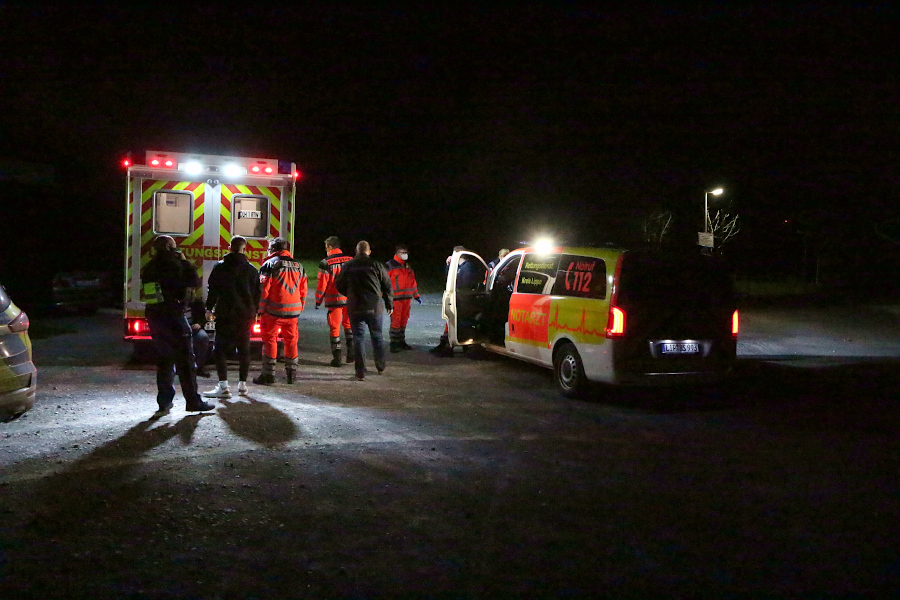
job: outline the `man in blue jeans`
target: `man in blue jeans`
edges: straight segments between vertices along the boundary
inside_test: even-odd
[[[364,324],[368,327],[372,340],[375,363],[378,374],[382,374],[385,369],[385,356],[382,332],[382,312],[379,304],[383,302],[384,310],[390,316],[393,308],[393,295],[392,286],[383,263],[370,258],[371,250],[368,241],[361,241],[356,245],[356,257],[345,263],[335,281],[337,290],[347,297],[347,308],[353,336],[356,378],[363,381],[366,373],[363,330]]]

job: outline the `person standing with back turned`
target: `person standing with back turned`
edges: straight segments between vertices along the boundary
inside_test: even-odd
[[[259,274],[246,257],[247,239],[236,235],[231,241],[229,253],[213,267],[208,280],[207,317],[211,319],[214,314],[216,325],[216,337],[213,355],[215,360],[219,383],[214,389],[204,393],[203,397],[230,398],[231,394],[227,379],[227,358],[237,349],[239,364],[238,394],[247,395],[247,379],[250,361],[250,329],[255,319],[261,294]]]
[[[341,250],[339,237],[331,236],[324,241],[327,254],[326,258],[320,262],[317,277],[317,284],[315,296],[315,309],[324,303],[328,311],[327,322],[329,327],[331,348],[333,359],[330,364],[334,367],[341,367],[341,343],[340,332],[343,325],[348,364],[353,361],[352,332],[346,306],[348,298],[338,292],[335,286],[335,278],[340,273],[342,266],[353,258]]]
[[[284,353],[286,373],[286,383],[292,384],[298,363],[298,318],[305,306],[308,284],[303,266],[291,256],[287,249],[288,245],[285,239],[278,237],[270,242],[268,255],[260,270],[261,298],[259,304],[259,313],[261,313],[261,331],[263,342],[262,372],[252,381],[257,384],[268,385],[274,383],[274,372],[277,356],[277,341],[279,328],[284,342]]]
[[[371,258],[371,249],[368,241],[361,241],[356,245],[356,257],[345,264],[336,279],[336,286],[339,292],[347,296],[347,307],[353,333],[356,379],[363,380],[366,372],[363,327],[364,323],[368,328],[372,340],[375,363],[378,373],[382,374],[386,366],[382,335],[382,315],[378,304],[382,302],[388,315],[391,315],[393,308],[393,294],[391,284],[383,264]]]
[[[194,266],[177,249],[174,238],[161,234],[153,242],[154,255],[142,270],[143,294],[146,305],[146,315],[157,356],[157,379],[159,414],[165,414],[172,408],[175,394],[174,377],[177,372],[183,394],[185,398],[187,411],[210,411],[215,407],[203,401],[197,391],[195,364],[192,343],[192,330],[185,316],[185,302],[189,288],[198,287],[201,283]]]

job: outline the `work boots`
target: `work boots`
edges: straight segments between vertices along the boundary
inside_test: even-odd
[[[391,353],[397,353],[401,352],[403,348],[400,344],[400,342],[394,341],[392,340],[389,345],[389,349]]]
[[[286,384],[294,384],[295,373],[299,362],[299,357],[295,357],[293,358],[285,358],[286,378]]]
[[[452,346],[450,346],[448,337],[442,336],[439,345],[429,351],[435,355],[441,357],[453,357],[453,350]]]
[[[353,349],[354,337],[351,329],[344,329],[344,340],[346,347],[346,358],[345,362],[349,364],[354,362],[354,351]]]
[[[332,337],[331,340],[331,346],[332,354],[333,358],[329,366],[336,367],[341,367],[343,363],[341,359],[341,344],[340,337]]]
[[[274,370],[276,362],[276,358],[263,355],[262,358],[262,369],[260,375],[254,378],[253,383],[261,385],[270,385],[275,382],[274,375]]]

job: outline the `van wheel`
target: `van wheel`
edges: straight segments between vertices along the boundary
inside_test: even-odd
[[[583,363],[578,352],[572,343],[564,343],[557,351],[554,362],[554,378],[561,394],[566,397],[575,398],[581,397],[585,394],[587,387],[587,382],[584,372]]]

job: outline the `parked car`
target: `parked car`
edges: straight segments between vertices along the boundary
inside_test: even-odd
[[[85,314],[93,314],[102,306],[109,303],[111,295],[110,273],[75,271],[55,273],[52,282],[50,308],[58,311]]]
[[[491,272],[479,255],[465,251],[453,253],[442,303],[442,313],[447,322],[452,346],[478,344],[493,352],[552,368],[559,391],[566,396],[582,396],[589,382],[644,385],[679,382],[698,382],[719,379],[731,372],[735,362],[739,322],[732,282],[722,264],[714,257],[686,250],[612,246],[604,247],[527,247],[510,252]]]
[[[36,368],[32,359],[32,345],[28,334],[29,322],[28,315],[13,304],[5,289],[0,284],[0,421],[8,421],[16,418],[32,408],[34,403],[37,379]]]

